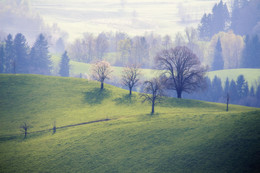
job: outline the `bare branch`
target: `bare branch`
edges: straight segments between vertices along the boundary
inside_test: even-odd
[[[201,84],[203,84],[205,74],[208,68],[202,67],[198,58],[195,54],[193,54],[191,50],[184,46],[179,46],[175,48],[161,51],[156,57],[156,61],[158,65],[158,68],[164,71],[163,74],[169,78],[166,80],[167,88],[169,89],[176,90],[178,98],[182,98],[181,97],[182,92],[186,92],[190,93],[201,87]]]
[[[110,77],[110,75],[113,71],[109,63],[105,61],[100,61],[92,65],[92,77],[96,80],[101,82],[101,89],[103,89],[103,84],[105,80],[105,79],[109,79]]]
[[[135,65],[132,65],[124,67],[122,75],[122,84],[127,87],[128,87],[130,92],[129,94],[131,95],[132,91],[132,88],[137,85],[138,85],[139,80],[141,73],[141,69],[140,71],[139,66],[134,64]]]
[[[162,96],[164,96],[163,90],[164,88],[163,82],[164,83],[161,79],[162,78],[153,78],[152,80],[146,81],[145,81],[143,85],[144,87],[143,93],[140,94],[140,96],[143,100],[142,101],[144,102],[149,101],[147,102],[152,103],[152,110],[151,114],[155,113],[154,112],[154,106],[162,100]]]

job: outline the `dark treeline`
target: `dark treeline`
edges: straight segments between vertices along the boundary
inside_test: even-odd
[[[20,33],[17,33],[14,39],[10,33],[5,40],[0,46],[0,72],[3,73],[25,73],[38,74],[51,75],[51,62],[48,49],[48,44],[43,34],[40,34],[36,40],[32,48],[29,47],[27,42],[25,36]]]
[[[231,80],[231,81],[227,78],[224,85],[222,85],[222,83],[221,79],[215,76],[212,81],[208,78],[206,78],[207,87],[204,89],[196,93],[190,94],[184,94],[185,98],[202,100],[207,101],[215,102],[226,103],[227,95],[229,95],[231,105],[232,104],[236,104],[255,107],[260,107],[260,86],[259,84],[256,88],[252,85],[249,89],[248,83],[245,79],[243,75],[241,75],[235,80]]]
[[[4,41],[0,43],[0,73],[28,73],[33,74],[52,75],[52,63],[48,48],[49,48],[48,43],[43,34],[39,35],[36,40],[32,47],[29,47],[24,35],[20,33],[17,33],[14,39],[10,33]],[[67,55],[66,50],[62,57],[62,60],[60,66],[60,76],[69,76],[69,59]]]

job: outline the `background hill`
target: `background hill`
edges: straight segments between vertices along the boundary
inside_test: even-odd
[[[222,82],[223,87],[226,79],[227,77],[231,82],[232,78],[235,82],[236,81],[238,76],[240,75],[244,75],[245,79],[248,83],[249,84],[249,88],[252,86],[257,87],[258,84],[259,86],[260,80],[260,69],[252,68],[240,68],[238,69],[229,69],[213,71],[208,71],[207,75],[212,81],[215,76],[216,76],[220,78]],[[71,76],[79,76],[80,73],[84,75],[85,73],[86,77],[90,77],[91,71],[91,65],[86,63],[78,62],[74,61],[70,61],[71,69],[70,74],[71,72]],[[158,74],[158,70],[146,69],[142,69],[143,76],[148,79]],[[119,67],[113,66],[113,71],[114,69],[113,75],[117,80],[120,79],[123,68]],[[56,70],[57,74],[58,72],[60,57],[58,56],[52,56],[53,65]]]
[[[191,100],[167,98],[155,108],[157,114],[150,116],[150,104],[142,104],[136,92],[130,99],[127,91],[105,84],[105,90],[100,92],[99,83],[88,81],[83,79],[55,77],[35,75],[4,75],[0,74],[0,172],[181,172],[185,171],[200,172],[259,172],[259,159],[260,109],[231,105],[230,112],[225,112],[225,105]],[[27,139],[24,140],[19,128],[24,121],[31,125],[29,133],[52,128],[54,120],[58,127],[107,118],[112,119],[108,121],[57,129],[55,134],[48,130],[29,134]]]

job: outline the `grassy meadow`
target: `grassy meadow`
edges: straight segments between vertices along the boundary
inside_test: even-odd
[[[260,69],[256,69],[250,68],[252,69],[243,68],[239,68],[241,69],[228,69],[208,72],[207,75],[212,81],[215,76],[216,76],[220,78],[222,82],[223,87],[224,85],[227,77],[231,82],[232,78],[235,82],[236,81],[238,76],[242,74],[245,78],[249,85],[249,87],[253,86],[256,88],[258,84],[259,86],[260,80]],[[70,68],[71,66],[70,76],[79,76],[80,73],[86,76],[90,77],[91,71],[91,65],[86,63],[78,62],[74,61],[70,61]],[[142,69],[142,73],[145,80],[151,78],[156,75],[160,74],[161,73],[157,70],[149,69]],[[120,67],[112,66],[113,71],[113,75],[112,80],[115,78],[120,79],[123,69],[124,68]],[[52,56],[53,67],[54,65],[55,69],[59,69],[58,64],[59,66],[60,57],[56,55],[57,56]],[[56,74],[58,74],[58,70],[56,70]]]
[[[128,97],[128,91],[105,84],[104,91],[99,91],[99,83],[82,79],[56,77],[36,75],[17,75],[0,74],[0,172],[255,172],[259,172],[260,148],[260,109],[240,106],[230,105],[230,111],[226,113],[224,104],[212,103],[192,100],[169,98],[165,98],[162,103],[155,107],[155,115],[150,115],[151,107],[148,103],[141,103],[138,93],[134,92],[132,97]],[[30,125],[28,137],[24,139],[19,127],[24,121]],[[58,127],[98,120],[107,118],[111,120],[64,128]],[[57,131],[54,135],[50,130],[56,120]]]

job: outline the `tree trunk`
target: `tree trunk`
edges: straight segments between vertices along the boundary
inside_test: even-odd
[[[27,137],[27,130],[25,130],[25,132],[24,136],[25,134],[24,139]]]
[[[104,87],[104,85],[102,81],[101,84],[101,91]]]
[[[131,97],[132,93],[132,88],[129,88],[129,94]]]
[[[154,103],[154,99],[152,102],[152,110],[151,114],[154,114],[154,108],[155,104]]]
[[[183,98],[181,97],[182,91],[181,90],[177,90],[177,98]]]
[[[227,94],[227,106],[226,110],[228,113],[228,109],[229,99],[229,94]]]

